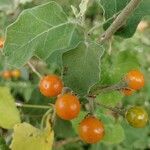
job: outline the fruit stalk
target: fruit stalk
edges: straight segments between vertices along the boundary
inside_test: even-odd
[[[17,107],[30,108],[43,109],[49,109],[51,107],[49,106],[44,105],[46,106],[43,105],[35,105],[29,104],[25,104],[18,102],[16,102],[16,105]]]
[[[40,78],[42,78],[41,74],[38,72],[30,62],[27,63],[28,65],[35,74]]]

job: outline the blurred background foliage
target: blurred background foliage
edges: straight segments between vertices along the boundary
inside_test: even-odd
[[[107,43],[105,45],[106,50],[102,58],[101,67],[101,78],[100,82],[102,85],[111,84],[118,82],[127,71],[138,68],[145,74],[145,87],[140,91],[135,93],[131,96],[123,96],[119,92],[119,95],[110,94],[109,97],[105,97],[104,104],[112,100],[110,99],[118,99],[114,102],[119,106],[127,108],[131,105],[141,105],[145,107],[150,115],[150,45],[150,17],[144,17],[138,26],[137,30],[132,38],[125,39],[115,36]],[[75,141],[74,143],[65,144],[62,146],[54,147],[54,149],[65,150],[111,150],[150,150],[150,127],[149,125],[143,129],[135,129],[129,126],[122,118],[115,115],[105,110],[101,110],[110,115],[103,117],[98,110],[98,114],[106,124],[110,121],[109,125],[111,124],[109,117],[114,116],[116,122],[121,120],[121,124],[124,129],[124,133],[123,133],[118,136],[118,132],[122,132],[122,128],[121,130],[120,127],[113,127],[109,126],[108,129],[110,136],[105,142],[105,140],[97,144],[91,145],[86,144],[79,141]],[[18,80],[6,80],[0,77],[0,86],[7,86],[10,88],[13,95],[17,101],[25,102],[29,104],[40,104],[45,105],[50,102],[54,102],[53,100],[49,100],[41,95],[38,90],[38,79],[28,66],[21,67],[22,77]],[[0,0],[0,37],[5,38],[6,27],[10,24],[15,21],[17,17],[23,10],[51,1],[49,0]],[[62,119],[57,118],[56,126],[55,127],[56,141],[58,141],[74,137],[76,137],[76,132],[74,126],[79,120],[71,122],[60,120]],[[103,14],[103,9],[96,0],[91,0],[89,8],[86,14],[86,20],[87,28],[92,28],[92,26],[104,21]],[[29,122],[38,127],[40,123],[42,116],[45,112],[40,110],[24,108],[25,109],[20,110],[23,120]],[[54,73],[59,72],[58,66],[54,64],[46,66],[44,62],[37,60],[33,58],[32,62],[37,70],[42,74],[49,73],[49,72]],[[63,7],[65,11],[69,16],[74,17],[70,6],[72,5],[78,7],[81,0],[54,0],[58,3]],[[0,149],[5,150],[9,149],[7,148],[6,143],[9,144],[11,139],[11,131],[6,131],[2,128],[0,131],[1,136],[0,141]],[[0,54],[0,72],[8,69],[12,69],[11,66],[8,66],[6,60]],[[103,32],[103,27],[101,26],[93,31],[91,36],[93,40]],[[120,143],[118,139],[122,139]],[[4,138],[6,142],[5,144]]]

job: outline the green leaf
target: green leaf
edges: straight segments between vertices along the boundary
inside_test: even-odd
[[[78,127],[80,122],[84,119],[87,114],[88,113],[84,111],[80,111],[80,112],[79,116],[71,121],[73,127],[76,133],[78,134]]]
[[[105,131],[105,135],[102,141],[107,144],[117,144],[123,141],[125,137],[124,132],[124,130],[118,121],[117,123],[114,118],[103,111],[103,112],[99,109],[97,107],[96,112],[96,114],[99,118],[104,124]]]
[[[99,142],[99,143],[93,144],[91,146],[89,150],[105,150],[106,148],[107,150],[113,150],[110,148],[110,145],[108,145],[109,147],[109,148],[103,144],[102,142]],[[107,148],[108,148],[108,149]],[[110,148],[110,149],[109,149]]]
[[[35,125],[40,124],[42,117],[46,112],[48,110],[42,109],[38,109],[38,110],[33,108],[33,109],[26,108],[22,108],[23,113],[28,117],[29,117],[31,122],[32,122],[32,125]],[[35,105],[49,105],[50,101],[51,102],[53,101],[48,98],[43,96],[39,91],[39,89],[35,88],[32,93],[31,96],[30,100],[27,102],[26,103],[26,104]]]
[[[115,124],[116,123],[112,124],[105,124],[105,133],[106,133],[104,137],[103,142],[106,142],[108,144],[117,144],[123,141],[125,137],[124,132],[124,131],[121,125],[117,123]]]
[[[143,146],[144,148],[144,143],[142,142],[146,142],[148,140],[149,136],[150,127],[149,125],[144,128],[139,129],[135,128],[134,128],[131,126],[125,121],[123,121],[122,124],[123,127],[125,132],[125,137],[126,137],[123,143],[124,146],[126,146],[126,148],[131,148],[131,144],[134,150],[135,148],[136,150],[136,146],[141,143],[143,144],[139,146],[138,145],[139,149],[144,149]]]
[[[0,54],[0,71],[4,70],[5,62],[5,57],[4,56]]]
[[[8,146],[7,146],[4,138],[2,137],[0,137],[0,150],[9,150]]]
[[[90,87],[97,83],[99,81],[100,65],[100,59],[103,53],[103,49],[102,46],[94,43],[89,43],[91,44],[85,43],[80,43],[76,48],[67,52],[63,54],[63,61],[64,73],[63,80],[65,84],[65,86],[69,87],[76,93],[80,95],[85,95],[89,91]]]
[[[7,35],[4,50],[6,56],[7,56],[9,64],[16,67],[19,67],[27,63],[27,62],[32,56],[36,56],[40,58],[45,60],[54,52],[59,50],[70,49],[71,47],[75,47],[79,42],[79,41],[83,39],[83,33],[81,33],[80,29],[79,29],[77,24],[70,20],[68,20],[66,15],[62,9],[57,3],[53,2],[49,2],[49,3],[38,6],[30,9],[24,10],[16,21],[11,25],[7,28]]]
[[[109,106],[113,106],[111,107],[116,106],[117,103],[122,100],[123,96],[123,94],[121,92],[117,91],[111,91],[113,92],[106,93],[102,93],[98,96],[97,97],[96,99],[102,104]]]
[[[24,89],[23,94],[24,98],[26,101],[27,102],[30,100],[32,93],[34,89],[32,86],[27,87],[29,88]]]
[[[55,126],[54,130],[57,137],[60,138],[66,138],[71,137],[76,135],[73,129],[71,122],[63,120],[57,117]]]
[[[135,69],[139,69],[140,67],[139,61],[137,53],[134,52],[136,51],[126,50],[121,52],[119,51],[114,53],[113,52],[111,56],[105,55],[104,56],[101,63],[104,64],[101,67],[101,81],[100,81],[102,85],[108,85],[116,83],[120,81],[128,71]],[[108,69],[109,68],[111,69]]]
[[[14,127],[13,142],[12,140],[11,146],[11,150],[34,150],[32,149],[41,150],[51,150],[54,138],[54,133],[50,126],[46,128],[43,130],[38,129],[29,124],[24,122],[25,123],[18,124]]]
[[[150,15],[150,11],[149,7],[150,5],[150,1],[148,0],[143,0],[136,9],[133,13],[129,18],[123,27],[116,32],[116,36],[117,35],[121,36],[125,38],[129,38],[129,37],[133,36],[133,35],[136,30],[138,24],[142,18],[143,17],[147,15]],[[112,17],[124,8],[130,1],[131,0],[99,0],[105,11],[105,18],[108,19]],[[106,29],[110,26],[113,21],[113,19],[110,20],[112,21],[110,21],[104,25],[105,30]]]
[[[118,76],[121,80],[127,72],[134,69],[139,69],[140,67],[139,61],[138,59],[138,55],[134,52],[136,51],[132,52],[131,50],[128,50],[120,52],[117,54],[116,55],[113,62],[114,69],[114,73],[113,77],[115,81],[118,78]]]
[[[113,124],[115,122],[113,116],[109,115],[107,115],[106,110],[104,108],[100,108],[98,107],[95,112],[95,114],[99,117],[100,121],[101,119],[103,123],[106,124]]]
[[[25,100],[25,102],[28,102],[30,100],[32,93],[36,86],[37,88],[37,85],[32,85],[31,82],[27,82],[26,80],[26,82],[20,81],[12,82],[14,81],[10,81],[4,84],[7,85],[5,86],[12,87],[13,91],[14,96],[15,95],[19,95],[18,94],[22,95]]]
[[[20,123],[20,116],[15,104],[15,102],[8,88],[6,87],[0,87],[0,127],[7,129],[9,129],[13,128],[15,124]]]

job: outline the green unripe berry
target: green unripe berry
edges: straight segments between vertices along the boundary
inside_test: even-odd
[[[148,121],[148,115],[146,111],[141,107],[137,106],[132,106],[134,107],[129,108],[126,113],[125,116],[126,119],[130,125],[136,128],[141,128],[145,127]]]

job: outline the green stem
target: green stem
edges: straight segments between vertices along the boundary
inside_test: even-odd
[[[30,83],[21,81],[14,82],[12,81],[7,81],[9,82],[4,81],[3,83],[2,81],[2,85],[14,88],[18,88],[16,87],[20,88],[24,88],[37,87],[37,84],[32,85],[34,84],[31,85]]]
[[[42,109],[50,109],[50,106],[42,105],[35,105],[29,104],[25,104],[18,102],[16,102],[16,106],[18,107],[29,108]]]
[[[50,109],[47,111],[46,112],[43,116],[41,122],[41,129],[45,128],[44,127],[44,123],[48,115],[51,113],[52,109]]]

